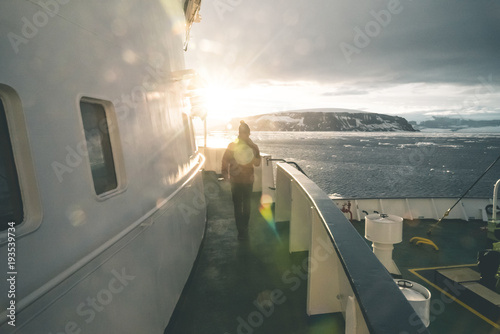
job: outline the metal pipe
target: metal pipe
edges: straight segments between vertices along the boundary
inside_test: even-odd
[[[293,165],[295,166],[297,170],[298,170],[306,176],[308,175],[304,172],[304,171],[297,163],[292,161],[288,161],[284,159],[278,158],[273,158],[271,159],[266,159],[266,163],[269,164],[270,161],[278,161]]]

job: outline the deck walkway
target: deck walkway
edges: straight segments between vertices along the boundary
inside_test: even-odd
[[[238,241],[233,215],[230,187],[228,183],[218,181],[215,173],[205,172],[204,177],[206,197],[208,201],[208,218],[206,235],[193,271],[170,322],[164,334],[177,334],[202,333],[206,334],[261,333],[313,334],[318,333],[344,333],[344,321],[341,314],[331,314],[308,317],[306,313],[306,303],[307,275],[303,267],[307,260],[307,252],[290,254],[288,250],[288,223],[269,224],[259,212],[260,194],[255,193],[252,202],[252,210],[249,241]]]
[[[289,223],[268,224],[259,211],[260,194],[254,194],[250,227],[250,240],[246,242],[237,241],[229,183],[217,181],[217,176],[210,172],[204,172],[205,191],[208,204],[208,217],[206,233],[197,261],[165,334],[274,334],[278,333],[289,334],[344,333],[344,319],[340,313],[308,317],[306,313],[306,303],[307,277],[303,265],[307,263],[307,252],[289,253],[288,249]],[[440,247],[439,252],[426,245],[416,246],[408,241],[414,236],[427,237],[426,232],[434,221],[405,221],[403,231],[403,242],[394,246],[394,258],[404,278],[418,282],[427,287],[432,292],[430,333],[478,333],[495,334],[500,333],[499,319],[493,318],[493,323],[465,302],[453,302],[446,293],[432,284],[436,269],[476,263],[477,251],[491,247],[491,243],[485,238],[484,223],[459,221],[446,221],[433,231],[431,239]],[[364,222],[352,222],[359,233],[364,235]]]

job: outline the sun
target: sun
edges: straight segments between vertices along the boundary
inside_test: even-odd
[[[191,96],[191,105],[196,106],[203,110],[206,115],[208,120],[220,123],[224,121],[229,123],[232,118],[237,117],[242,113],[242,108],[244,105],[245,88],[241,84],[233,75],[226,73],[215,73],[206,68],[200,68],[195,74],[189,84],[189,88]]]
[[[207,117],[214,120],[226,120],[229,122],[232,118],[236,116],[238,110],[238,106],[240,102],[238,98],[239,93],[235,89],[221,85],[211,84],[200,91],[200,95],[207,111]]]

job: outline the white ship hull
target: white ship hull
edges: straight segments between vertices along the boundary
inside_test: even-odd
[[[197,152],[189,119],[190,107],[187,103],[184,56],[186,18],[183,1],[91,1],[43,0],[7,2],[0,4],[0,32],[3,37],[0,49],[0,101],[6,117],[22,201],[23,217],[11,230],[0,231],[0,261],[3,274],[14,279],[0,281],[0,333],[163,333],[191,270],[203,237],[206,215],[200,169],[204,158]],[[92,159],[99,155],[90,148],[96,146],[88,136],[82,106],[86,102],[103,108],[107,119],[101,138],[108,136],[112,150],[114,183],[106,190],[99,190],[99,171]],[[7,261],[13,252],[14,261]]]

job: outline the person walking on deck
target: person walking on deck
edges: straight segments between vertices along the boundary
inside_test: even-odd
[[[224,179],[230,181],[236,226],[238,231],[238,240],[244,240],[248,239],[248,227],[250,215],[251,203],[251,197],[254,179],[254,166],[259,166],[261,162],[259,148],[250,138],[250,127],[242,120],[239,127],[239,136],[234,142],[230,143],[224,153],[222,160],[222,175]]]

